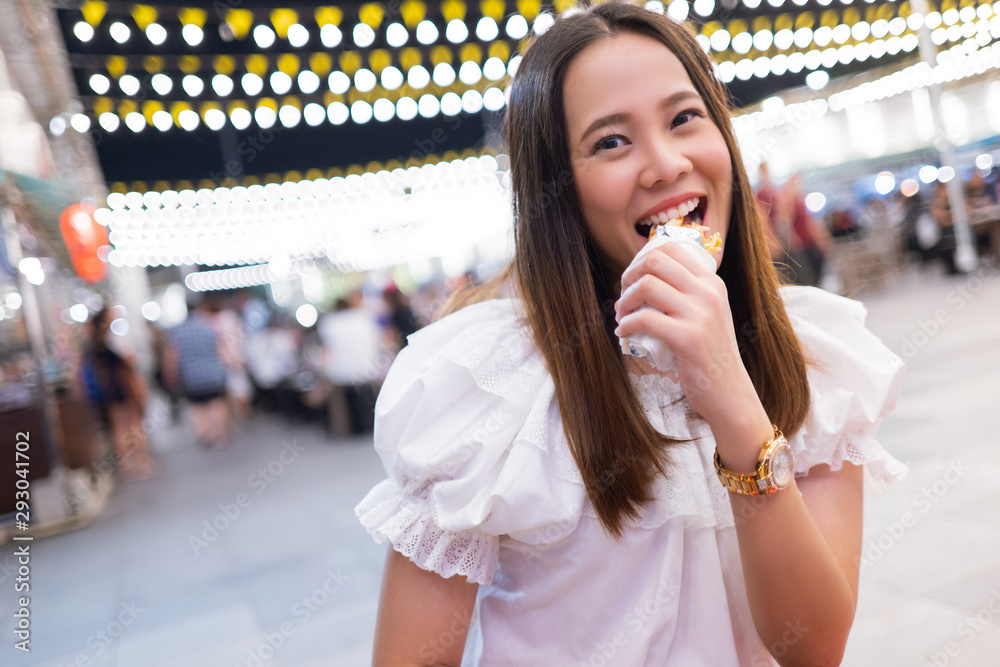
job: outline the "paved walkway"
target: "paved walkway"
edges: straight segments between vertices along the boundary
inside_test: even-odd
[[[880,434],[882,444],[912,468],[907,479],[887,495],[866,504],[864,563],[858,612],[844,665],[993,667],[1000,664],[1000,439],[996,425],[1000,407],[1000,267],[986,265],[969,277],[910,278],[887,292],[864,299],[869,309],[869,327],[909,364],[898,409],[885,421]]]
[[[368,665],[384,549],[374,544],[353,517],[353,506],[384,474],[369,440],[328,441],[317,427],[257,417],[229,451],[215,452],[197,449],[188,426],[161,425],[152,436],[162,472],[153,480],[119,486],[102,516],[88,528],[35,542],[32,564],[33,650],[29,659],[12,648],[12,544],[0,545],[0,611],[3,623],[0,665],[155,667],[361,666]],[[844,665],[854,667],[994,666],[1000,651],[1000,456],[995,427],[1000,387],[1000,271],[988,270],[980,277],[909,276],[885,292],[864,299],[870,310],[869,324],[910,366],[898,409],[882,426],[882,444],[912,467],[908,479],[888,495],[867,504],[861,602]]]

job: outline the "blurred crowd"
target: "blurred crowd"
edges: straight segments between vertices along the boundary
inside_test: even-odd
[[[839,291],[838,287],[851,282],[855,288],[846,291],[864,291],[864,286],[857,285],[857,279],[872,275],[884,278],[886,273],[910,262],[918,262],[921,266],[938,265],[948,274],[961,273],[955,261],[956,239],[954,223],[945,183],[939,181],[905,192],[896,187],[886,196],[871,195],[856,201],[827,206],[823,215],[814,215],[807,206],[800,175],[794,175],[779,187],[771,180],[766,163],[762,164],[757,197],[767,228],[771,257],[785,283],[819,285]],[[980,255],[996,254],[1000,249],[1000,171],[995,167],[989,171],[977,170],[962,185],[977,250]]]
[[[760,165],[760,182],[757,192],[757,197],[764,219],[768,224],[765,229],[772,258],[784,282],[811,285],[818,285],[822,279],[826,257],[831,247],[831,236],[826,226],[818,223],[807,209],[800,174],[792,175],[781,188],[773,183],[766,162]]]
[[[166,329],[153,326],[153,382],[169,401],[171,418],[178,423],[187,413],[199,443],[206,448],[224,449],[237,441],[245,421],[262,412],[298,422],[313,422],[333,439],[371,432],[375,398],[393,360],[410,335],[433,320],[449,294],[476,281],[471,273],[457,278],[425,285],[406,294],[392,283],[379,290],[369,287],[355,289],[336,299],[331,309],[307,325],[250,291],[202,293],[188,303],[188,317],[177,327]],[[127,479],[142,479],[154,473],[144,415],[149,390],[123,337],[111,335],[109,310],[102,310],[89,321],[89,340],[81,368],[81,381],[92,403],[98,407],[115,449],[118,471]]]
[[[341,294],[324,313],[301,320],[265,300],[265,290],[194,293],[186,318],[180,325],[166,330],[153,325],[153,383],[168,399],[172,419],[178,422],[186,411],[199,442],[206,448],[226,448],[236,440],[246,420],[259,413],[271,413],[288,420],[314,423],[334,439],[371,432],[375,399],[385,375],[408,336],[433,320],[448,295],[476,281],[472,273],[457,278],[430,283],[405,293],[392,283],[378,289],[371,284]],[[827,206],[823,216],[814,215],[807,205],[801,177],[795,174],[780,186],[772,182],[765,163],[756,195],[767,227],[771,256],[785,283],[818,285],[850,295],[871,287],[864,281],[881,280],[895,263],[940,264],[946,273],[959,273],[955,258],[955,233],[945,183],[903,193],[896,189],[885,196],[870,196],[859,202]],[[119,472],[129,480],[147,477],[155,472],[148,444],[148,420],[144,420],[149,391],[125,337],[110,334],[114,307],[97,312],[88,323],[88,343],[81,368],[81,384],[99,411],[114,446]],[[981,253],[1000,250],[1000,180],[995,169],[963,183],[972,228]]]

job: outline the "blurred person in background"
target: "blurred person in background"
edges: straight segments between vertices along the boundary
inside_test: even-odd
[[[937,182],[930,205],[930,213],[939,230],[939,238],[932,251],[935,256],[943,261],[948,275],[955,275],[959,273],[955,260],[955,251],[956,247],[954,226],[946,187],[944,183]]]
[[[991,215],[987,212],[995,203],[995,190],[977,171],[965,185],[965,191],[970,213],[981,214],[976,217],[981,219],[996,218],[995,214]],[[984,224],[973,227],[976,246],[980,252],[997,250],[997,239],[1000,235],[1000,229],[995,222],[992,226]],[[992,172],[987,172],[989,176]]]
[[[327,412],[331,389],[331,385],[323,370],[323,345],[320,339],[317,325],[314,324],[304,330],[299,348],[298,369],[294,383],[298,391],[298,401],[306,419],[318,418],[322,421],[327,434],[331,436],[331,421]]]
[[[338,299],[335,311],[324,315],[319,321],[317,328],[323,347],[323,369],[332,387],[329,397],[328,412],[331,433],[340,437],[372,431],[373,412],[376,390],[372,382],[380,381],[396,352],[385,340],[374,313],[363,307],[363,293],[357,289],[344,299]]]
[[[991,192],[991,196],[994,203],[1000,203],[1000,164],[995,163],[990,169],[988,174],[986,174],[985,179],[987,185]]]
[[[220,355],[227,372],[226,390],[232,417],[241,421],[250,415],[253,389],[247,370],[245,349],[247,336],[247,328],[238,314],[219,299],[213,298],[208,301],[208,309],[211,314],[209,324],[218,337]]]
[[[897,189],[887,194],[884,200],[885,217],[884,218],[885,225],[892,228],[898,228],[904,220],[907,212],[907,205],[904,200],[909,198],[904,197]]]
[[[167,332],[155,323],[150,323],[151,339],[151,345],[154,366],[153,371],[154,382],[164,394],[168,403],[171,419],[174,424],[178,424],[181,418],[180,409],[181,395],[177,386],[167,381],[167,374],[165,370],[165,363],[167,356],[167,348],[169,344],[169,336]]]
[[[146,479],[154,473],[154,467],[149,453],[148,438],[143,422],[148,393],[148,389],[131,357],[121,350],[115,350],[110,329],[113,318],[109,310],[105,308],[96,313],[88,324],[88,340],[81,369],[87,394],[98,409],[110,432],[119,471],[126,480]]]
[[[439,281],[424,284],[419,287],[415,294],[411,297],[410,302],[419,326],[423,327],[433,322],[439,310],[446,300],[447,296],[443,283]]]
[[[936,244],[940,236],[939,228],[931,216],[926,204],[919,193],[903,199],[904,213],[901,225],[901,231],[903,250],[907,253],[918,255],[920,259],[920,264],[924,265],[934,257],[931,250]]]
[[[974,173],[970,180],[965,183],[965,191],[968,205],[971,210],[976,210],[988,207],[995,203],[994,198],[994,192],[979,173]]]
[[[389,324],[392,329],[394,337],[398,344],[398,348],[402,349],[407,343],[407,337],[420,328],[408,297],[400,291],[396,284],[391,284],[383,291],[383,298],[389,311]]]
[[[786,220],[779,218],[780,211],[779,206],[780,191],[771,181],[768,164],[762,161],[759,168],[759,185],[755,194],[763,221],[767,223],[764,228],[772,261],[783,267],[790,241],[790,231]]]
[[[852,213],[846,209],[835,210],[831,215],[831,221],[832,229],[831,236],[834,238],[854,238],[861,232],[861,228],[857,224]]]
[[[794,239],[791,246],[798,249],[797,257],[802,265],[796,272],[796,284],[817,286],[821,281],[830,239],[825,227],[815,221],[806,207],[801,175],[795,173],[788,181],[782,191],[781,198],[781,206],[785,219],[790,220]]]
[[[25,407],[32,403],[32,394],[24,379],[24,375],[16,363],[9,361],[2,361],[0,365],[0,410],[8,410]],[[90,394],[89,387],[86,392]]]
[[[244,289],[237,292],[234,298],[234,306],[247,330],[247,339],[254,333],[264,329],[267,325],[271,318],[271,313],[264,300],[254,295],[248,290]]]
[[[801,243],[794,232],[792,224],[792,210],[789,204],[787,191],[774,183],[771,179],[767,163],[760,163],[760,183],[755,195],[763,224],[763,229],[772,261],[778,273],[780,281],[784,284],[802,283],[804,267],[809,262],[804,256]]]
[[[212,327],[207,301],[189,304],[189,315],[183,323],[171,330],[170,343],[167,347],[165,368],[169,382],[180,389],[182,394],[190,404],[190,415],[198,439],[203,445],[219,449],[226,448],[229,432],[229,410],[226,397],[227,372],[220,350],[219,338]]]
[[[255,402],[258,407],[271,407],[286,419],[294,417],[296,410],[296,399],[291,388],[291,382],[298,369],[299,341],[290,327],[277,316],[272,316],[265,328],[251,335],[247,342],[246,351],[249,372],[255,388]]]

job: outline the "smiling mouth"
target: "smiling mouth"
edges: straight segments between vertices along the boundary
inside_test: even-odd
[[[674,221],[681,226],[699,227],[702,223],[707,205],[707,197],[695,197],[674,207],[640,220],[635,223],[636,232],[641,235],[644,239],[648,239],[654,227]]]

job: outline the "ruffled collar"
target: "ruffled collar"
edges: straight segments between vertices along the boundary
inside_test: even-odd
[[[677,378],[676,371],[672,370],[662,374],[647,363],[636,359],[627,358],[625,362],[629,377],[634,387],[644,402],[656,403],[656,407],[664,407],[674,402],[684,394]]]

